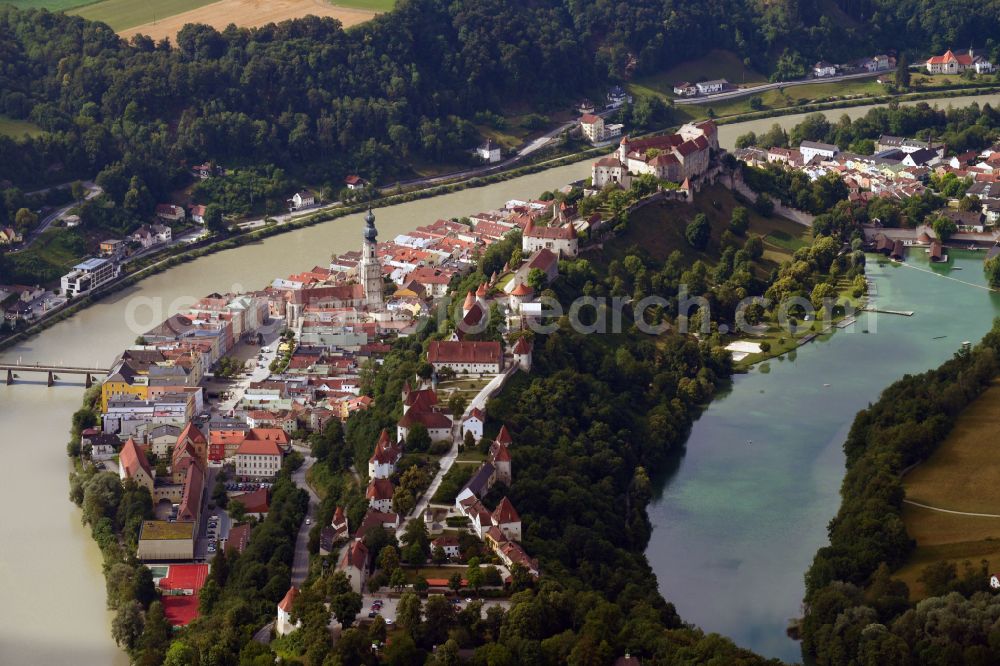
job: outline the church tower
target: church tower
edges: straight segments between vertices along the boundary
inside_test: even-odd
[[[364,241],[362,251],[362,257],[359,263],[358,270],[359,279],[364,289],[365,304],[369,310],[381,310],[383,306],[383,281],[381,269],[376,254],[376,243],[377,233],[374,214],[369,206],[368,214],[365,218],[366,224],[363,234]]]

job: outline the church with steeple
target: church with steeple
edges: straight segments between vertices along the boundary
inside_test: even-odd
[[[370,207],[365,218],[366,225],[363,234],[363,241],[362,256],[358,265],[358,278],[364,290],[365,305],[369,311],[375,311],[383,309],[383,282],[382,271],[376,255],[376,247],[377,231],[375,225],[375,217]]]

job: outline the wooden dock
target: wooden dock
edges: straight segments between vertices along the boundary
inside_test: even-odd
[[[869,305],[863,309],[868,312],[873,312],[881,314],[889,314],[910,317],[914,315],[915,311],[884,309]]]

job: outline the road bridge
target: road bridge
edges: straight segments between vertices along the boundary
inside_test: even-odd
[[[93,385],[93,375],[108,375],[109,369],[79,367],[37,363],[33,365],[20,364],[0,364],[0,372],[6,371],[6,385],[13,385],[16,377],[22,373],[43,373],[47,375],[47,386],[53,386],[60,375],[85,375],[85,385],[88,389]]]

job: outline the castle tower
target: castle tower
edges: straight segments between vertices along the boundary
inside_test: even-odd
[[[365,218],[366,224],[363,234],[364,241],[362,251],[362,256],[358,268],[358,275],[364,290],[365,304],[369,310],[381,310],[383,305],[383,281],[380,267],[376,254],[376,242],[377,234],[374,215],[370,207]]]

